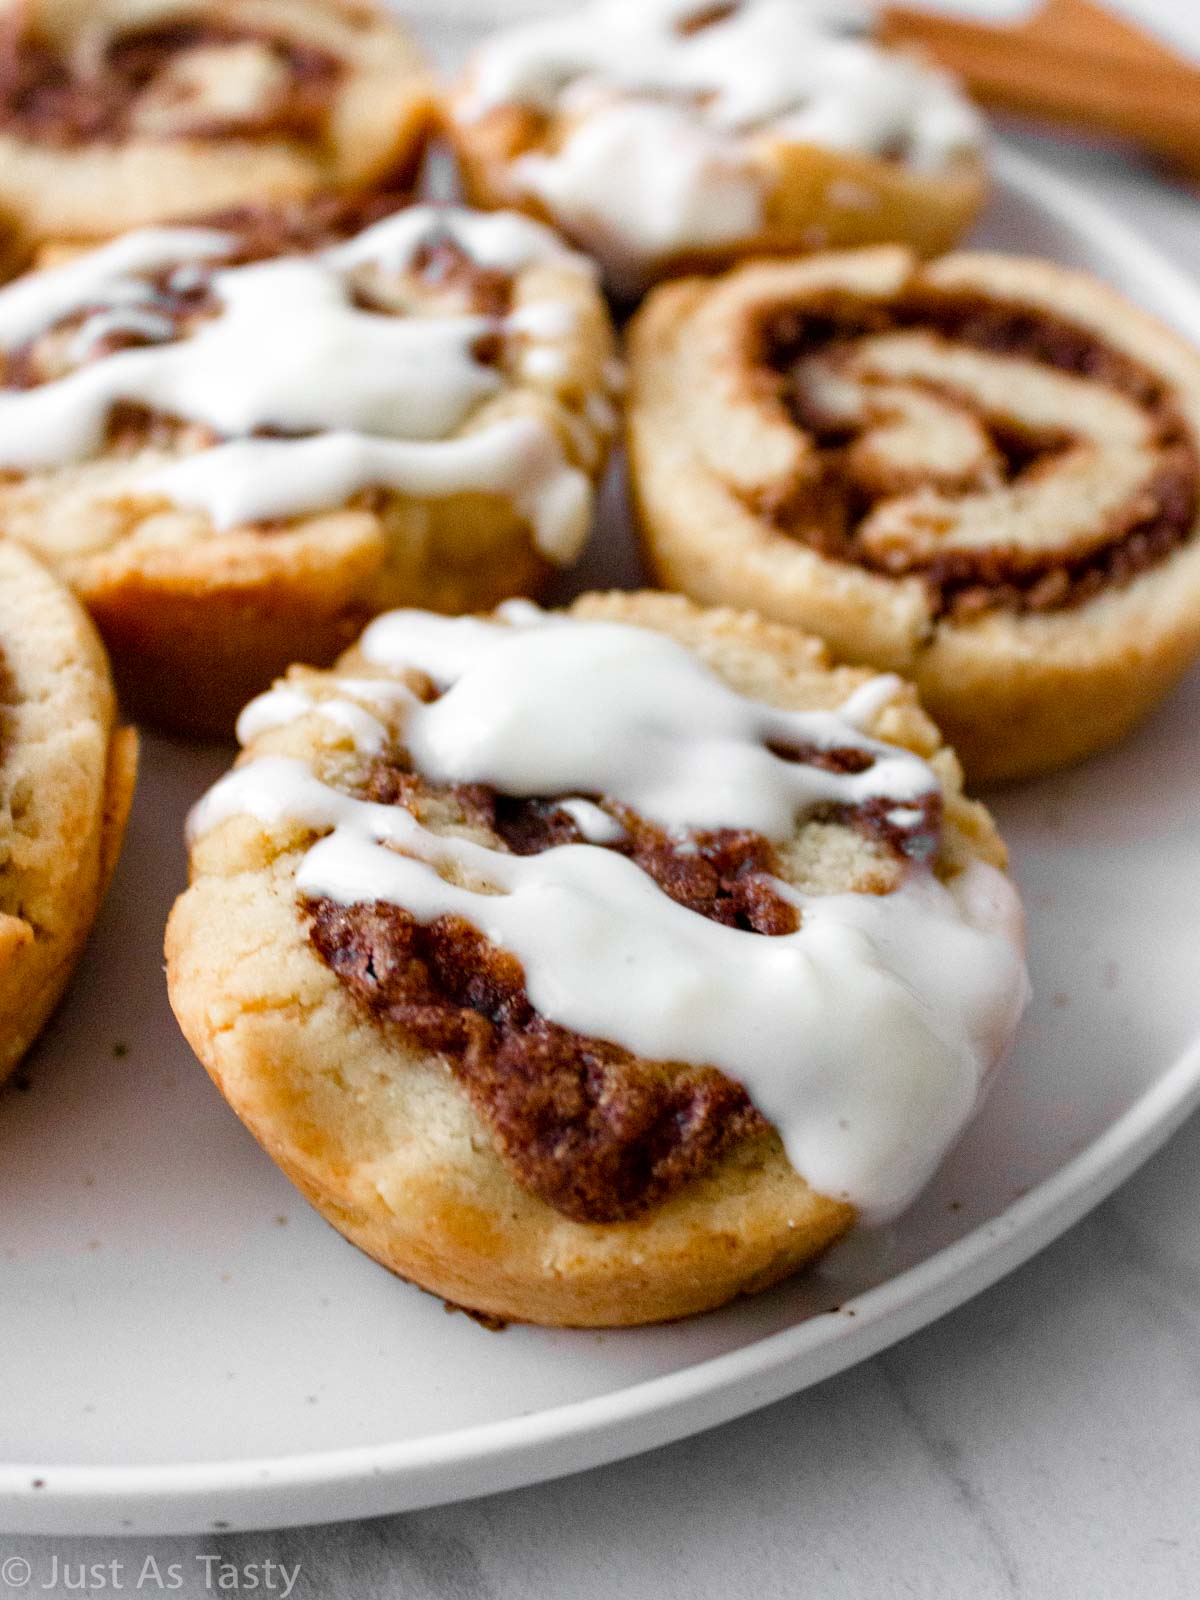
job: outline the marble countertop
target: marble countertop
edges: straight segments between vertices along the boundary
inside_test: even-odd
[[[0,1600],[32,1593],[60,1597],[79,1592],[79,1564],[126,1563],[126,1587],[151,1555],[168,1590],[170,1563],[178,1563],[183,1597],[250,1591],[253,1573],[263,1594],[269,1559],[273,1592],[311,1600],[604,1600],[621,1595],[686,1600],[751,1593],[758,1597],[1051,1597],[1057,1600],[1184,1600],[1200,1591],[1200,1121],[1195,1117],[1153,1161],[1101,1208],[1014,1276],[891,1351],[821,1386],[716,1431],[632,1461],[486,1500],[367,1523],[275,1533],[153,1541],[0,1539],[0,1557],[19,1555],[31,1564],[32,1582],[11,1587],[0,1560]],[[1200,201],[1105,153],[1038,140],[1035,153],[1115,205],[1188,268],[1200,266]],[[223,1563],[237,1570],[238,1588],[218,1587]]]

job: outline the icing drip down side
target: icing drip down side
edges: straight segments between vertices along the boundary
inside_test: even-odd
[[[368,487],[436,497],[472,490],[506,495],[530,518],[539,547],[553,561],[573,559],[586,532],[591,498],[586,476],[568,463],[552,426],[534,415],[515,415],[471,426],[473,412],[505,387],[495,352],[506,349],[517,370],[554,376],[555,342],[571,332],[572,311],[557,301],[425,315],[392,314],[362,299],[371,274],[409,273],[440,248],[481,276],[490,299],[499,301],[513,276],[537,261],[576,262],[549,231],[521,218],[423,206],[398,213],[319,253],[222,266],[237,249],[236,235],[201,229],[150,229],[0,290],[0,340],[5,346],[7,387],[0,391],[0,466],[27,471],[66,466],[102,450],[115,409],[132,407],[206,429],[210,444],[140,478],[136,488],[207,514],[219,529],[335,507]],[[53,370],[14,382],[29,365],[28,350],[49,339],[57,355]],[[53,341],[61,326],[70,336],[61,350]]]
[[[529,1005],[551,1026],[652,1061],[718,1071],[746,1089],[754,1107],[778,1129],[792,1165],[816,1189],[883,1218],[910,1202],[975,1109],[985,1078],[1010,1036],[1027,997],[1019,903],[1002,874],[976,864],[943,885],[932,872],[940,791],[934,771],[912,753],[868,737],[861,729],[896,690],[895,680],[874,680],[836,711],[785,712],[739,695],[681,645],[645,628],[560,618],[520,605],[497,623],[395,612],[367,630],[362,652],[373,667],[419,675],[441,693],[428,701],[402,687],[356,696],[352,680],[332,680],[329,700],[289,684],[249,707],[240,730],[244,739],[317,712],[367,753],[385,747],[388,716],[399,722],[395,737],[422,782],[484,786],[501,796],[546,798],[569,807],[568,842],[521,853],[424,826],[412,809],[336,789],[295,758],[263,754],[238,767],[201,801],[190,820],[193,839],[239,814],[320,834],[299,865],[296,884],[303,901],[383,913],[394,906],[429,930],[464,925],[518,964]],[[884,812],[892,819],[889,843],[906,864],[892,893],[804,894],[769,874],[761,879],[767,921],[698,914],[624,847],[621,835],[651,826],[684,858],[726,829],[766,846],[786,842],[805,819]]]

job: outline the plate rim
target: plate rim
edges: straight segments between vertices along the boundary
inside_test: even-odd
[[[1107,1197],[1167,1140],[1200,1104],[1200,1037],[1097,1138],[1062,1168],[996,1216],[919,1263],[828,1312],[714,1357],[607,1394],[418,1440],[232,1461],[102,1466],[0,1464],[0,1504],[60,1510],[75,1532],[146,1532],[113,1525],[117,1511],[154,1506],[153,1531],[196,1531],[213,1528],[211,1496],[222,1496],[222,1529],[273,1527],[414,1509],[479,1497],[606,1464],[692,1435],[765,1406],[855,1365],[961,1305],[1024,1263]],[[579,1456],[544,1471],[535,1454],[564,1440],[586,1445]],[[479,1484],[445,1494],[450,1472],[473,1465]],[[296,1490],[318,1491],[319,1518],[288,1501]],[[348,1490],[372,1485],[372,1508],[343,1498]],[[61,1519],[39,1515],[28,1529],[17,1525],[5,1531],[46,1531]],[[807,1357],[821,1356],[796,1384],[792,1368]],[[96,1524],[86,1526],[69,1515],[72,1509],[98,1513]],[[408,1477],[431,1490],[396,1496]],[[199,1513],[182,1521],[175,1515],[203,1496]],[[688,1409],[704,1399],[710,1403],[705,1415],[691,1416]],[[638,1423],[652,1425],[631,1439],[619,1435]]]
[[[705,1360],[603,1394],[534,1412],[414,1439],[270,1457],[129,1465],[0,1463],[0,1527],[9,1532],[131,1533],[212,1531],[218,1502],[224,1528],[276,1527],[414,1509],[512,1489],[619,1460],[728,1422],[855,1365],[962,1304],[1035,1255],[1110,1194],[1162,1145],[1200,1103],[1200,1044],[1198,1037],[1123,1113],[1077,1155],[1001,1213],[920,1262],[827,1312]],[[992,154],[995,181],[1051,214],[1154,289],[1193,337],[1200,339],[1200,288],[1146,236],[1097,198],[1079,190],[1029,156],[997,142]]]

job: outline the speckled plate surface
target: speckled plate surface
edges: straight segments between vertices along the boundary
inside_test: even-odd
[[[238,1124],[181,1041],[165,999],[160,932],[185,870],[179,830],[188,803],[227,765],[228,753],[150,739],[130,835],[111,899],[71,996],[18,1084],[0,1096],[0,1528],[33,1532],[186,1531],[355,1517],[476,1495],[612,1460],[730,1418],[829,1375],[916,1329],[1010,1270],[1099,1200],[1163,1140],[1200,1096],[1200,916],[1194,886],[1200,847],[1200,677],[1120,750],[1063,776],[1007,792],[995,803],[1029,907],[1036,1000],[986,1109],[919,1204],[885,1234],[853,1237],[805,1279],[686,1325],[606,1334],[484,1329],[372,1266],[310,1211]],[[1200,296],[1145,241],[1026,162],[1005,156],[984,240],[1093,268],[1184,330],[1200,335]],[[617,476],[595,550],[573,585],[637,581]]]

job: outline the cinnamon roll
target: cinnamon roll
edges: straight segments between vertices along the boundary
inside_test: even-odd
[[[435,108],[429,82],[413,46],[373,0],[5,0],[0,15],[0,207],[18,217],[30,250],[51,239],[96,240],[155,221],[191,217],[234,204],[296,199],[326,189],[361,191],[386,183],[405,187],[415,176]]]
[[[963,797],[957,763],[901,679],[830,666],[819,643],[742,613],[698,610],[676,595],[587,596],[564,615],[511,601],[489,620],[399,612],[377,619],[331,673],[296,670],[242,714],[243,757],[191,815],[191,886],[175,905],[166,938],[170,999],[187,1038],[233,1108],[305,1195],[350,1239],[395,1272],[448,1299],[492,1316],[571,1325],[629,1324],[684,1316],[776,1282],[813,1258],[860,1216],[890,1217],[910,1202],[968,1119],[1026,1001],[1020,912],[990,817]]]
[[[556,224],[602,261],[611,287],[622,296],[636,296],[650,282],[688,270],[710,270],[750,255],[901,241],[929,255],[947,248],[967,229],[983,202],[986,186],[982,120],[947,77],[922,62],[835,29],[829,17],[788,0],[593,0],[581,9],[500,31],[481,46],[448,104],[448,122],[468,197],[481,206],[517,206]]]
[[[838,656],[909,675],[976,782],[1039,773],[1115,742],[1167,691],[1200,649],[1200,541],[1197,537],[1200,355],[1183,340],[1091,277],[1047,262],[980,253],[953,255],[925,267],[899,247],[797,260],[747,265],[718,281],[667,285],[645,305],[632,332],[631,457],[646,546],[659,578],[701,600],[746,605],[820,634]]]
[[[130,730],[116,727],[114,696],[107,661],[94,629],[75,600],[35,559],[15,545],[0,542],[0,1081],[10,1073],[37,1037],[67,984],[95,918],[120,848],[135,779],[136,739]]]
[[[140,230],[0,289],[0,529],[42,554],[84,599],[112,652],[122,693],[135,715],[180,729],[229,734],[238,708],[295,659],[327,664],[375,612],[406,602],[446,611],[473,609],[537,589],[578,551],[589,529],[593,485],[613,425],[611,328],[589,264],[528,218],[414,205],[371,221],[371,206],[325,200],[290,208],[241,208],[200,226]]]

